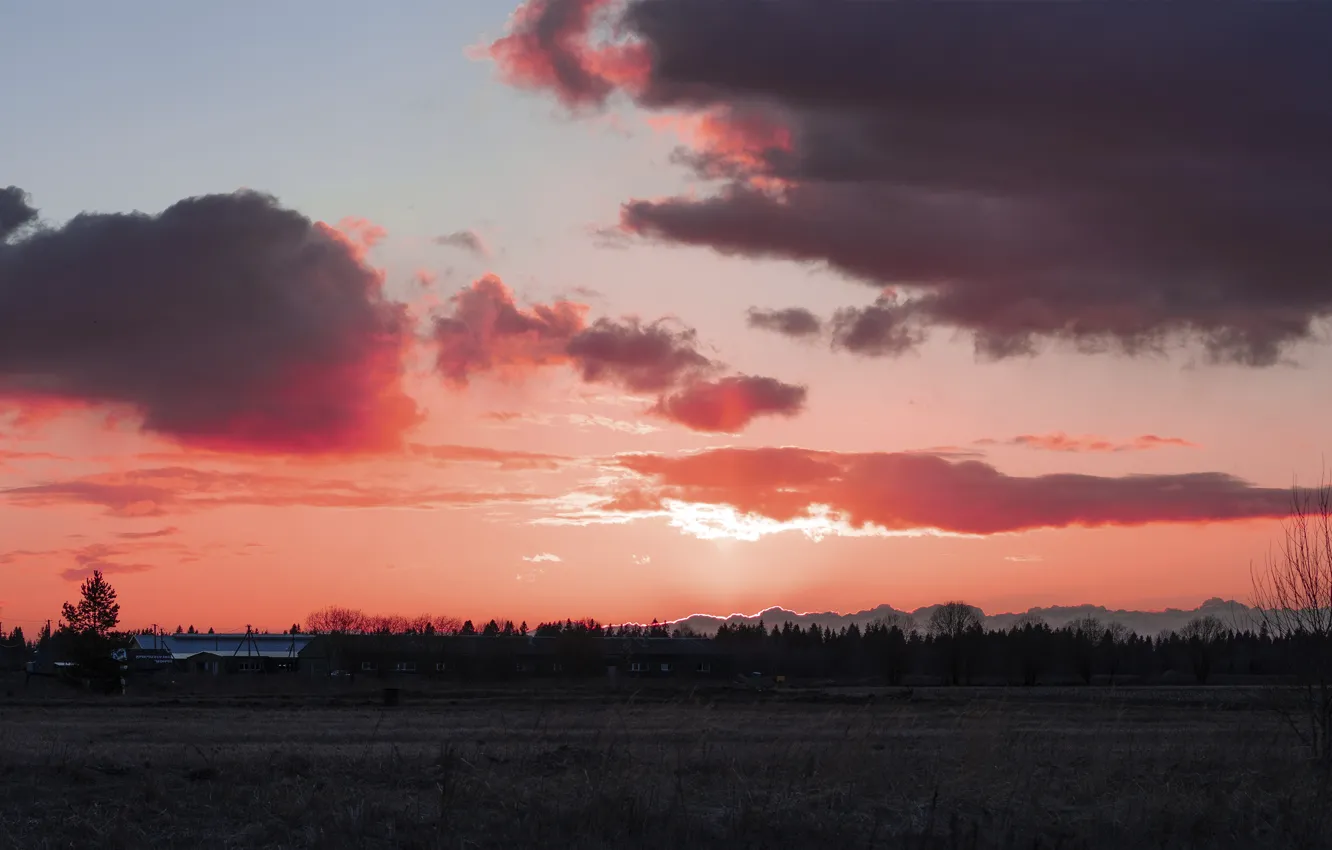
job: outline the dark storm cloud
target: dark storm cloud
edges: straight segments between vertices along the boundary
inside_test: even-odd
[[[843,308],[836,311],[831,322],[833,347],[869,356],[896,356],[913,349],[924,339],[924,333],[911,315],[911,305],[901,303],[895,296],[882,296],[871,305],[863,308]]]
[[[1326,250],[1325,222],[1332,220],[1332,50],[1332,5],[1312,3],[984,3],[877,3],[858,0],[630,0],[618,22],[644,67],[632,75],[603,73],[603,48],[568,15],[560,19],[561,56],[584,72],[546,79],[546,87],[579,84],[578,103],[603,102],[616,87],[645,108],[679,110],[713,120],[707,143],[679,159],[726,183],[714,196],[630,202],[623,208],[622,227],[645,237],[743,255],[824,264],[876,287],[897,287],[903,303],[874,313],[845,347],[871,354],[900,354],[933,328],[963,329],[988,358],[1030,353],[1052,339],[1087,350],[1147,351],[1184,341],[1200,343],[1213,358],[1261,366],[1278,361],[1291,343],[1310,338],[1332,310],[1332,254]],[[763,144],[753,132],[755,114],[764,116]]]
[[[642,64],[638,49],[609,47],[592,52],[583,49],[582,41],[612,4],[612,0],[529,0],[516,11],[510,22],[510,33],[493,44],[488,52],[500,63],[508,82],[519,87],[550,90],[570,109],[601,105],[617,86],[639,75]]]
[[[451,296],[449,313],[435,317],[432,336],[436,349],[436,368],[445,379],[456,386],[465,386],[472,375],[496,372],[506,375],[520,374],[535,368],[568,361],[566,350],[571,338],[584,328],[587,306],[569,301],[558,301],[550,305],[535,305],[527,311],[517,305],[512,291],[496,275],[485,275]]]
[[[110,404],[134,409],[145,429],[193,445],[226,450],[320,453],[378,451],[398,446],[404,429],[418,421],[417,407],[401,390],[402,351],[411,334],[406,309],[383,298],[380,275],[362,263],[363,249],[336,231],[281,206],[267,195],[246,191],[183,199],[157,215],[82,213],[60,227],[42,228],[0,247],[0,396],[22,403]]]
[[[712,381],[698,381],[673,394],[661,398],[651,412],[697,431],[708,432],[735,433],[744,429],[757,417],[774,415],[790,417],[803,411],[807,394],[807,387],[789,384],[770,377],[739,375]]]
[[[14,185],[4,188],[0,188],[0,243],[6,239],[20,228],[36,219],[37,211],[29,205],[26,193]]]
[[[515,379],[547,367],[561,365],[573,368],[584,382],[613,385],[633,393],[656,393],[658,401],[644,412],[697,430],[734,432],[745,428],[755,417],[770,415],[792,416],[802,411],[807,389],[766,377],[741,375],[718,378],[726,366],[702,353],[696,330],[668,317],[647,323],[636,317],[602,318],[586,324],[587,305],[565,300],[520,307],[510,289],[495,275],[487,275],[452,296],[448,311],[434,318],[432,337],[436,352],[436,369],[447,382],[460,389],[476,376],[486,374]],[[550,456],[509,457],[510,462],[555,460]],[[492,418],[520,418],[522,413],[491,414]],[[472,453],[470,459],[502,460],[498,454],[485,457]],[[454,447],[441,447],[454,460]]]
[[[471,375],[490,373],[516,377],[538,368],[565,363],[573,365],[587,382],[615,383],[638,393],[668,390],[689,376],[715,368],[713,362],[697,350],[697,333],[663,319],[646,324],[635,318],[618,319],[600,318],[588,326],[586,322],[587,305],[565,300],[520,308],[511,290],[495,275],[485,275],[451,297],[449,312],[435,317],[432,337],[437,349],[436,368],[451,383],[463,386]]]
[[[679,327],[665,319],[646,324],[634,319],[613,320],[601,318],[571,339],[567,351],[582,373],[583,379],[590,382],[605,381],[616,383],[634,392],[657,392],[669,389],[715,369],[718,365],[697,350],[697,332],[691,328]]]
[[[822,320],[810,311],[802,308],[767,309],[751,307],[747,313],[747,320],[750,327],[774,332],[793,338],[803,338],[817,336],[822,332]]]

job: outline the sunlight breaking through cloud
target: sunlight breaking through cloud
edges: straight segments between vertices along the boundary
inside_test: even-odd
[[[930,529],[892,530],[870,525],[858,529],[826,505],[811,505],[807,516],[781,521],[753,513],[741,513],[729,506],[664,500],[670,525],[686,534],[705,540],[729,539],[754,543],[765,536],[796,531],[816,543],[829,536],[850,537],[891,537],[970,536]]]

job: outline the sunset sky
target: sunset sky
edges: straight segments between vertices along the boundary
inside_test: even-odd
[[[117,586],[125,625],[282,628],[331,603],[375,612],[524,620],[587,616],[610,622],[765,609],[854,611],[886,602],[904,610],[958,597],[992,612],[1085,602],[1146,610],[1249,595],[1251,567],[1275,541],[1293,482],[1316,483],[1329,446],[1332,288],[1332,99],[1326,4],[1214,5],[1203,14],[1181,4],[891,4],[844,0],[533,0],[518,8],[500,1],[11,3],[0,5],[0,622],[34,629],[97,567]]]

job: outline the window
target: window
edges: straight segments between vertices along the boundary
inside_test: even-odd
[[[711,673],[711,667],[709,662],[699,662],[696,667],[696,673]]]
[[[557,673],[561,673],[564,669],[563,664],[559,662],[552,663],[552,672]]]
[[[631,672],[644,672],[646,669],[646,664],[639,662],[632,662],[630,666]]]
[[[372,661],[363,661],[361,664],[361,670],[364,672],[372,672],[377,670],[377,664]]]
[[[404,661],[395,663],[394,668],[395,672],[402,672],[409,673],[416,672],[416,663],[412,661]]]
[[[242,672],[258,672],[263,669],[260,661],[248,660],[240,662],[239,669]]]
[[[671,671],[671,664],[664,662],[660,664],[660,672],[667,673]]]
[[[444,672],[446,669],[446,662],[440,661],[435,663],[434,668],[436,672]]]

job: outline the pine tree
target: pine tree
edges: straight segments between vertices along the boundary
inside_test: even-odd
[[[78,604],[65,603],[62,608],[62,615],[67,624],[68,629],[76,633],[91,633],[105,638],[118,624],[120,606],[116,600],[117,596],[116,592],[104,578],[99,570],[94,570],[92,576],[85,580],[80,588],[81,598]]]

